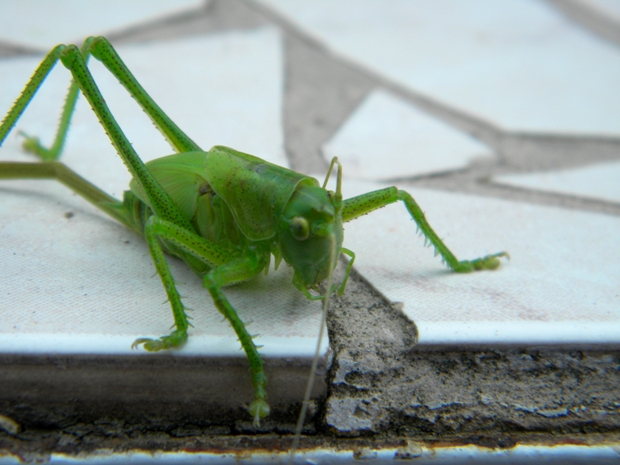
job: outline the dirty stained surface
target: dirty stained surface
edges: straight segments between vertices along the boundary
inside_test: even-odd
[[[401,447],[409,439],[424,444],[477,444],[483,447],[510,448],[516,444],[601,443],[615,439],[620,431],[620,352],[617,344],[597,345],[512,344],[416,345],[420,336],[414,319],[404,313],[402,303],[393,303],[370,284],[362,271],[352,271],[346,293],[330,302],[328,326],[332,363],[326,375],[327,394],[312,406],[302,440],[303,447],[319,446],[360,450],[366,447]],[[604,215],[617,219],[620,215],[620,202],[503,185],[500,176],[574,168],[620,160],[620,136],[537,134],[504,131],[438,101],[415,92],[371,69],[333,53],[273,8],[253,1],[213,0],[190,14],[179,14],[107,34],[114,45],[272,26],[281,31],[284,57],[284,91],[282,114],[285,152],[292,169],[311,174],[325,171],[323,148],[374,89],[385,89],[485,143],[496,156],[467,159],[455,170],[396,179],[401,187],[427,188]],[[91,359],[82,390],[88,397],[99,391],[99,401],[80,401],[80,392],[62,392],[53,372],[72,369],[72,360],[5,356],[2,365],[10,368],[12,384],[4,384],[0,404],[2,414],[22,424],[22,433],[11,434],[11,425],[0,422],[0,447],[27,459],[43,458],[54,452],[76,453],[101,449],[165,451],[227,451],[259,449],[287,450],[296,419],[298,408],[278,410],[257,429],[245,418],[242,406],[205,421],[195,395],[178,385],[179,378],[208,383],[192,372],[192,365],[175,368],[160,360],[146,363],[137,372],[133,361]],[[585,29],[619,46],[607,23],[588,16],[581,25],[582,11],[549,1]],[[57,368],[38,376],[49,383],[50,393],[39,405],[33,384],[19,385],[31,367],[43,364]],[[140,383],[161,383],[159,391],[166,400],[158,403],[140,396]],[[0,57],[32,53],[28,47],[0,42]],[[112,392],[124,383],[138,385],[129,398],[120,398]],[[341,262],[336,278],[343,276]],[[169,374],[158,377],[162,368]]]

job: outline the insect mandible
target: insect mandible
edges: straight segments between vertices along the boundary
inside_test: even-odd
[[[248,280],[268,268],[272,255],[277,266],[283,260],[294,269],[293,285],[309,299],[322,299],[325,307],[332,292],[343,294],[356,254],[343,247],[343,223],[400,200],[423,234],[448,266],[457,273],[497,268],[505,252],[459,261],[428,224],[420,207],[408,193],[393,186],[342,200],[342,166],[334,157],[322,185],[315,179],[230,148],[218,145],[205,152],[164,113],[139,84],[108,41],[102,37],[89,37],[80,49],[74,45],[57,45],[43,60],[0,126],[0,146],[59,59],[73,76],[54,143],[47,149],[36,138],[25,135],[24,149],[42,159],[34,163],[0,162],[0,179],[56,179],[146,240],[153,262],[167,294],[174,316],[174,331],[157,339],[139,338],[132,347],[142,346],[149,352],[181,347],[187,340],[189,324],[185,309],[168,266],[164,253],[179,257],[201,278],[215,305],[232,326],[248,358],[255,397],[248,409],[256,425],[268,415],[267,382],[261,357],[253,340],[222,290],[225,286]],[[121,201],[108,195],[58,161],[80,90],[86,98],[133,178]],[[105,102],[87,66],[90,55],[102,62],[139,104],[173,148],[175,154],[143,163],[122,131]],[[332,285],[332,274],[341,253],[350,258],[340,285]],[[327,182],[337,166],[336,191],[326,190]],[[318,285],[327,282],[323,295]]]

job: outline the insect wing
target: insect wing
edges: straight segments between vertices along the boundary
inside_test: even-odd
[[[198,199],[202,188],[208,184],[205,178],[205,166],[206,152],[186,152],[158,158],[146,163],[146,166],[160,184],[171,196],[179,208],[189,219],[193,218],[196,211]],[[132,179],[130,183],[130,188],[144,203],[149,204],[147,196],[136,181]]]
[[[226,147],[216,146],[209,151],[206,163],[207,179],[213,190],[221,196],[231,210],[243,234],[252,241],[264,240],[273,237],[276,233],[278,219],[298,185],[303,182],[313,185],[319,185],[315,179],[270,163],[248,154],[242,153]]]

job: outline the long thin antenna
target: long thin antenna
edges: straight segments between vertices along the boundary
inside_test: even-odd
[[[301,410],[295,430],[295,435],[288,459],[289,464],[293,464],[295,451],[298,449],[302,431],[306,416],[311,393],[315,378],[323,336],[326,327],[327,311],[332,290],[332,283],[334,271],[336,264],[336,241],[333,229],[329,237],[331,249],[330,254],[329,273],[327,279],[325,294],[323,300],[321,322],[317,343],[309,377],[305,392]],[[333,204],[336,211],[336,215],[340,216],[342,212],[342,166],[337,157],[333,157],[331,162],[322,189],[326,189],[328,181],[331,175],[334,166],[338,164],[337,181],[337,185]]]
[[[294,459],[294,455],[298,448],[302,431],[306,416],[311,393],[315,378],[323,336],[326,325],[327,309],[331,292],[333,275],[335,264],[335,238],[332,233],[330,236],[331,247],[330,260],[330,272],[327,279],[325,294],[323,301],[320,329],[314,356],[301,409],[296,426],[294,440],[289,455],[288,463],[292,464]]]

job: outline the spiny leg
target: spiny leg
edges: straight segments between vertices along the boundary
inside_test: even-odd
[[[0,179],[54,179],[60,182],[107,214],[131,229],[132,223],[128,220],[130,214],[125,209],[123,203],[103,191],[77,174],[62,163],[53,161],[51,162],[29,163],[15,162],[0,162]]]
[[[119,81],[138,103],[175,150],[179,152],[186,151],[197,151],[201,150],[161,109],[146,92],[126,66],[110,43],[104,37],[90,37],[82,44],[81,53],[86,64],[91,54],[103,63],[106,67]],[[74,111],[79,89],[78,82],[72,80],[64,103],[59,125],[54,141],[49,148],[43,147],[37,137],[29,136],[20,130],[25,139],[23,146],[25,150],[39,156],[42,160],[47,161],[57,160],[60,156]],[[44,60],[34,74],[31,80],[7,117],[7,131],[12,127],[26,107],[32,97],[54,66],[59,52],[57,46]],[[0,141],[4,138],[0,130]]]
[[[187,339],[187,330],[189,326],[186,313],[167,262],[160,240],[165,240],[178,256],[189,261],[192,257],[196,257],[210,267],[219,265],[231,259],[230,254],[220,247],[196,234],[170,222],[152,215],[146,222],[144,233],[154,265],[166,292],[173,314],[176,329],[171,333],[158,339],[139,338],[132,345],[133,349],[142,343],[147,351],[159,351],[181,346]]]
[[[48,148],[43,146],[38,137],[29,135],[23,131],[19,131],[19,134],[25,138],[22,147],[25,151],[34,154],[44,161],[57,161],[64,147],[68,131],[79,93],[79,86],[72,80],[66,96],[57,130],[52,145]],[[89,57],[85,55],[85,61]]]
[[[188,218],[182,213],[169,194],[163,189],[144,165],[116,121],[104,100],[88,68],[83,54],[73,45],[59,45],[53,49],[43,61],[0,126],[0,145],[19,118],[50,71],[59,59],[72,74],[74,83],[78,86],[88,101],[115,148],[135,180],[141,185],[143,191],[148,195],[149,205],[157,216],[168,220],[189,230],[194,230]],[[84,48],[90,50],[90,44],[97,44],[104,40],[87,39]]]
[[[247,408],[253,419],[254,426],[259,426],[261,419],[269,415],[270,410],[267,400],[267,393],[266,389],[267,381],[263,366],[263,361],[251,336],[234,308],[220,289],[227,284],[249,279],[261,271],[265,264],[255,256],[239,258],[216,268],[207,273],[203,279],[203,285],[211,294],[214,304],[230,323],[234,330],[245,352],[249,362],[252,375],[252,382],[254,389],[254,399]]]
[[[119,81],[142,108],[165,138],[177,152],[197,151],[203,150],[179,128],[154,101],[144,89],[124,63],[116,51],[106,38],[100,36],[87,38],[84,45],[85,50],[102,63]]]
[[[183,304],[167,262],[155,228],[153,226],[153,221],[154,217],[150,217],[145,227],[145,238],[147,242],[152,260],[166,292],[173,314],[175,330],[169,334],[161,337],[159,339],[141,338],[136,339],[132,345],[132,350],[142,344],[145,350],[153,352],[175,348],[182,346],[187,340],[187,330],[189,326],[188,318]]]
[[[176,329],[173,333],[156,340],[143,338],[135,341],[134,346],[141,344],[148,350],[159,350],[177,346],[183,344],[187,338],[187,318],[163,253],[159,240],[163,240],[177,249],[198,259],[213,268],[203,277],[203,286],[209,291],[216,307],[227,319],[233,328],[249,360],[255,394],[254,400],[248,408],[256,424],[269,413],[269,407],[266,401],[266,379],[261,358],[250,334],[221,289],[225,285],[248,280],[260,272],[266,265],[266,261],[260,254],[254,254],[250,251],[243,257],[234,258],[225,250],[201,237],[174,224],[156,217],[150,217],[146,224],[146,236],[153,259],[168,295],[174,314]]]
[[[42,84],[57,62],[61,53],[65,46],[63,45],[58,45],[46,56],[37,68],[22,92],[9,111],[0,125],[0,146],[10,131],[14,126]]]
[[[397,201],[403,201],[410,215],[425,236],[425,241],[429,241],[434,247],[436,251],[453,271],[463,273],[481,270],[490,270],[498,268],[500,264],[499,257],[509,257],[508,253],[502,252],[471,260],[463,260],[459,261],[438,236],[427,221],[423,212],[410,194],[395,187],[389,187],[345,200],[342,217],[344,223]]]
[[[56,134],[52,145],[48,148],[44,147],[36,136],[30,136],[22,131],[18,131],[25,139],[23,146],[24,150],[38,156],[44,161],[53,161],[58,159],[64,146],[71,119],[73,115],[79,92],[79,85],[72,79],[65,100]],[[66,45],[58,45],[47,55],[36,70],[0,126],[0,145],[26,108],[55,65]],[[89,60],[85,42],[81,50],[85,63]]]

